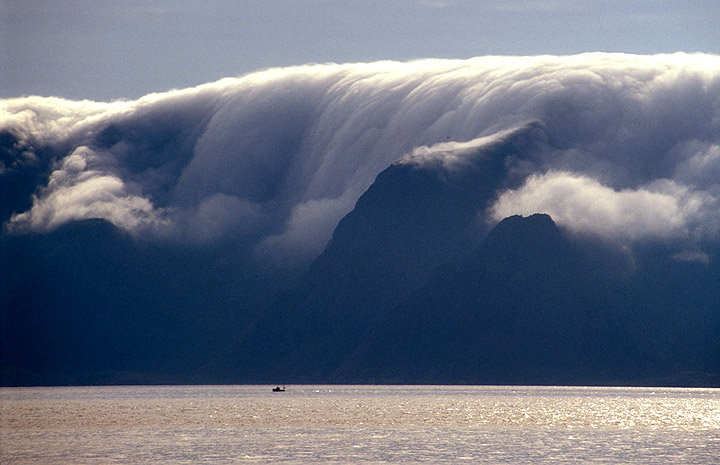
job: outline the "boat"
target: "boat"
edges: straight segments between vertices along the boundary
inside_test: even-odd
[[[274,392],[285,392],[285,387],[283,384],[282,388],[280,385],[277,385],[276,387],[271,390]]]

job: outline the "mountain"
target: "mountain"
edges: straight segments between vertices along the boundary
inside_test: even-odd
[[[4,379],[6,384],[85,384],[127,382],[189,382],[196,371],[210,361],[217,350],[236,337],[236,331],[255,317],[257,302],[262,300],[265,286],[246,263],[225,255],[224,250],[196,250],[139,243],[104,220],[84,220],[63,226],[50,233],[3,237],[0,241],[0,256],[3,262],[2,291],[2,337],[0,341]]]
[[[203,250],[138,241],[104,220],[77,221],[45,234],[5,235],[0,243],[5,268],[2,348],[3,384],[58,384],[211,382],[216,383],[320,383],[609,384],[717,385],[720,368],[720,291],[720,266],[716,261],[676,255],[672,244],[650,243],[628,252],[596,239],[564,231],[546,214],[507,217],[491,228],[478,216],[492,200],[508,156],[523,156],[543,129],[532,125],[499,139],[474,144],[452,154],[455,164],[437,163],[449,153],[441,150],[433,156],[399,161],[383,171],[338,226],[324,252],[300,275],[289,280],[252,265],[252,258],[226,254],[226,246]]]
[[[294,289],[284,292],[269,305],[265,313],[246,334],[242,346],[231,355],[237,373],[252,374],[249,379],[265,380],[280,376],[296,376],[308,381],[319,378],[331,380],[362,343],[385,322],[388,311],[422,286],[439,265],[471,251],[488,229],[479,216],[504,178],[507,157],[523,155],[542,139],[543,128],[533,123],[498,137],[478,140],[453,148],[442,146],[422,155],[398,161],[379,174],[375,181],[359,199],[353,210],[340,221],[323,253],[314,261]]]
[[[702,54],[638,55],[589,53],[566,57],[478,57],[473,59],[314,65],[270,70],[131,100],[96,102],[34,96],[0,100],[0,383],[5,384],[368,382],[720,385],[720,214],[720,57]]]
[[[513,216],[500,221],[476,247],[469,242],[438,260],[421,275],[393,275],[407,245],[403,241],[382,240],[376,235],[349,234],[347,230],[356,220],[353,216],[376,217],[363,209],[382,187],[385,176],[395,175],[396,167],[385,172],[358,203],[358,208],[343,221],[324,254],[315,262],[298,288],[282,295],[254,325],[233,355],[236,382],[267,382],[279,378],[295,382],[368,383],[555,384],[561,385],[716,384],[720,373],[718,332],[720,325],[716,291],[720,288],[718,265],[677,261],[657,243],[631,259],[598,240],[574,236],[559,229],[548,215]],[[436,252],[456,234],[442,235],[439,218],[429,213],[410,231],[411,221],[403,221],[405,237],[415,237],[418,231],[435,230]]]
[[[454,383],[497,384],[582,384],[615,381],[634,355],[634,336],[628,332],[620,309],[607,307],[615,290],[586,266],[581,255],[547,215],[536,214],[525,218],[518,216],[508,217],[491,230],[481,245],[468,256],[440,267],[422,288],[392,310],[389,324],[366,345],[359,360],[374,371],[384,354],[395,354],[393,376],[420,382],[447,380]]]
[[[59,229],[48,235],[7,238],[2,242],[3,257],[16,273],[4,280],[10,305],[4,307],[2,348],[5,384],[81,384],[129,382],[325,382],[564,384],[626,384],[715,385],[720,368],[718,361],[720,318],[717,311],[720,268],[716,263],[677,261],[653,246],[635,257],[631,267],[606,246],[573,237],[559,229],[548,215],[510,216],[491,229],[479,244],[459,241],[467,247],[442,247],[462,227],[447,228],[452,234],[433,233],[439,247],[426,257],[434,263],[421,274],[389,274],[382,254],[401,260],[403,241],[359,242],[352,215],[374,217],[365,198],[339,227],[331,244],[290,291],[272,290],[250,280],[232,296],[218,277],[238,283],[240,265],[228,265],[228,274],[218,273],[220,262],[141,246],[104,221],[79,222]],[[416,227],[426,231],[438,217],[428,213]],[[368,193],[384,188],[383,175]],[[410,168],[389,168],[388,177]],[[363,245],[362,252],[351,253],[352,246]]]

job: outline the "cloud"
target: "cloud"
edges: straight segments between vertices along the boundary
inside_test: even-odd
[[[23,166],[32,154],[35,173],[49,173],[24,202],[20,199],[6,225],[13,231],[47,231],[67,221],[102,217],[128,232],[146,237],[204,243],[231,238],[242,241],[259,258],[277,263],[297,263],[310,260],[322,250],[337,224],[382,170],[400,159],[447,156],[442,165],[457,163],[451,157],[489,136],[534,122],[543,128],[531,150],[507,154],[507,183],[515,188],[499,195],[493,215],[539,208],[578,230],[590,231],[592,224],[604,226],[595,233],[617,238],[714,236],[718,225],[711,211],[720,194],[716,173],[720,173],[720,57],[697,54],[645,56],[593,53],[567,57],[481,57],[472,59],[313,65],[269,70],[176,91],[150,95],[134,101],[95,102],[36,97],[0,100],[0,133],[12,135],[3,149],[3,166]],[[591,203],[587,191],[605,200],[603,204]]]
[[[566,172],[551,172],[544,174],[531,176],[521,188],[504,191],[491,208],[491,217],[496,221],[515,214],[528,215],[539,212],[548,214],[559,224],[577,233],[594,234],[607,239],[629,241],[656,239],[684,238],[701,234],[698,225],[717,224],[717,200],[704,192],[693,191],[672,181],[663,180],[635,189],[616,190],[591,178]]]
[[[254,255],[261,260],[279,266],[286,265],[300,265],[318,256],[324,248],[337,224],[336,219],[346,211],[349,200],[344,198],[334,199],[313,200],[296,205],[292,210],[285,229],[282,233],[265,237],[255,248]]]
[[[167,221],[162,218],[163,210],[154,208],[151,202],[139,193],[140,188],[122,180],[107,167],[102,155],[85,147],[79,147],[59,163],[50,176],[48,185],[42,189],[33,207],[28,211],[14,216],[11,223],[11,229],[18,231],[27,230],[48,231],[69,221],[96,218],[103,218],[128,231],[137,232],[150,229],[157,230],[166,225]]]
[[[251,236],[262,231],[267,222],[266,215],[255,204],[244,199],[223,194],[215,194],[202,200],[196,209],[184,212],[173,220],[179,225],[176,229],[180,239],[201,243],[209,243],[236,235]]]
[[[710,263],[710,258],[708,254],[704,252],[697,250],[683,250],[675,254],[670,258],[676,261],[694,263],[698,263],[706,265]]]

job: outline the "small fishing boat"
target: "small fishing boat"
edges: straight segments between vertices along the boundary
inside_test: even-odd
[[[283,384],[282,388],[280,385],[277,385],[276,387],[271,390],[274,392],[285,392],[285,387]]]

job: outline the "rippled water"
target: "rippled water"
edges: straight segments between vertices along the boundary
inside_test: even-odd
[[[720,390],[696,389],[399,386],[289,386],[285,393],[273,393],[270,386],[140,386],[124,387],[0,388],[0,463],[5,464],[116,464],[353,463],[438,463],[539,464],[586,463],[619,464],[720,464]]]

